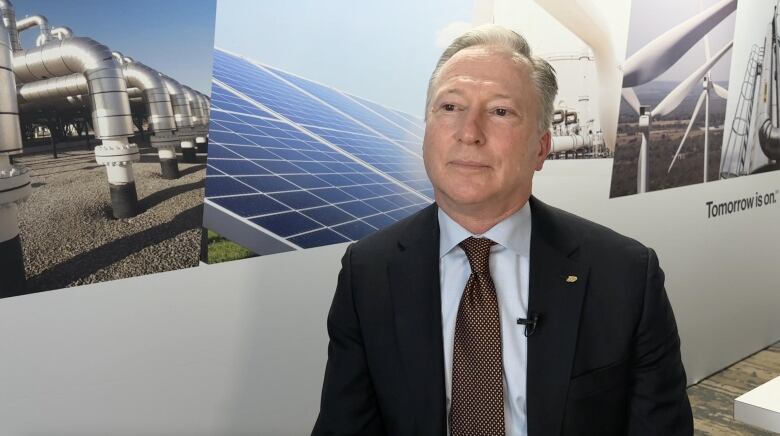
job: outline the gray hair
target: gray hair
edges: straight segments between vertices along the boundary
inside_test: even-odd
[[[554,100],[558,90],[557,81],[554,68],[545,60],[532,54],[530,47],[525,39],[517,33],[499,25],[487,24],[472,29],[457,38],[448,46],[439,59],[429,81],[426,102],[426,119],[438,77],[442,68],[455,54],[464,49],[477,46],[494,46],[509,50],[515,58],[526,64],[531,70],[530,75],[538,96],[538,105],[539,131],[543,132],[549,129],[551,124],[554,110]]]

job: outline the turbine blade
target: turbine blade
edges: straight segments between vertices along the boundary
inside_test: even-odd
[[[733,40],[725,46],[711,59],[701,66],[683,81],[654,108],[652,112],[652,116],[663,116],[673,111],[684,99],[691,91],[698,81],[702,79],[715,63],[727,52],[732,48]]]
[[[692,116],[690,120],[684,135],[667,171],[668,174],[671,170],[680,152],[696,118],[697,118],[698,112],[707,93],[705,89],[700,95],[699,99],[698,99]]]
[[[633,88],[624,88],[621,93],[622,97],[637,114],[641,113],[640,112],[640,102]]]
[[[705,60],[709,60],[711,57],[711,51],[710,47],[709,34],[707,34],[704,38],[704,42]],[[703,0],[699,0],[699,8],[700,12],[704,10],[704,4]]]
[[[713,82],[711,82],[715,91],[718,96],[724,99],[728,99],[728,89],[725,88]]]
[[[735,10],[737,6],[737,0],[722,0],[704,11],[681,23],[659,36],[628,58],[624,65],[623,87],[634,87],[650,81],[657,77],[674,64],[705,35]]]

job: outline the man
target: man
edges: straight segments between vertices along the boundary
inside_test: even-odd
[[[544,60],[532,56],[525,39],[513,32],[493,25],[477,28],[456,39],[440,58],[429,84],[423,155],[427,173],[434,187],[436,204],[347,248],[327,324],[330,340],[320,412],[313,435],[418,435],[433,436],[614,434],[661,435],[692,434],[692,420],[674,317],[663,286],[663,275],[653,250],[605,228],[549,206],[530,196],[533,173],[541,169],[551,146],[550,126],[557,85],[553,70]]]

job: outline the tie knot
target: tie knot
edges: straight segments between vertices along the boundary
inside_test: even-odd
[[[491,247],[497,243],[487,238],[481,238],[469,237],[461,242],[459,245],[464,251],[469,261],[471,267],[472,273],[489,273],[489,258]]]

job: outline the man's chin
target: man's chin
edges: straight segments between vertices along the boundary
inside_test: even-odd
[[[486,204],[491,197],[483,191],[470,190],[469,192],[461,192],[449,193],[437,196],[437,202],[441,203],[443,200],[448,206],[466,209],[477,207]]]

